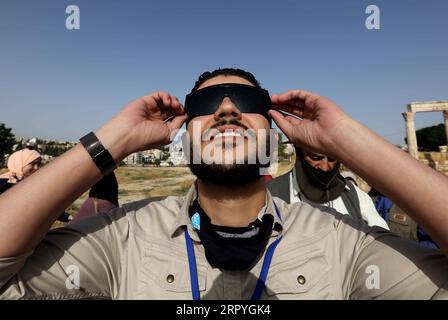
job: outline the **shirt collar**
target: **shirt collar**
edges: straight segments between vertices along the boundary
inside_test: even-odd
[[[199,242],[199,238],[192,225],[191,220],[189,216],[189,208],[193,203],[197,196],[196,183],[193,183],[186,195],[182,204],[179,212],[170,232],[170,236],[173,237],[187,228],[190,236],[193,240]],[[266,190],[266,196],[265,205],[260,211],[258,215],[258,219],[262,219],[265,214],[271,214],[274,218],[272,237],[273,235],[275,237],[281,235],[283,228],[283,223],[276,211],[276,206],[270,193],[269,190]],[[278,212],[281,215],[278,204],[277,206]]]

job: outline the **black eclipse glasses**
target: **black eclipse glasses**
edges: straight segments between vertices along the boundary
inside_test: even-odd
[[[257,113],[263,115],[270,121],[272,121],[268,114],[268,111],[271,107],[271,101],[269,93],[267,90],[248,85],[231,83],[215,85],[194,91],[186,96],[185,105],[185,111],[188,116],[188,121],[198,116],[214,114],[224,98],[229,97],[234,105],[243,113]]]

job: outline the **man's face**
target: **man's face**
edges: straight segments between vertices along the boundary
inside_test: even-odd
[[[267,143],[270,131],[270,123],[263,115],[252,113],[242,113],[232,101],[229,97],[225,97],[217,108],[214,114],[195,117],[188,124],[187,128],[191,141],[191,153],[195,150],[200,150],[202,164],[191,165],[192,171],[197,175],[197,170],[209,169],[214,172],[217,170],[224,174],[231,174],[233,170],[237,169],[239,175],[244,174],[247,163],[252,163],[252,173],[256,164],[249,159],[256,159],[259,143],[263,143],[268,150],[269,148],[269,143]],[[253,84],[243,78],[236,76],[228,76],[220,75],[204,82],[198,89],[202,89],[213,85],[229,83],[235,83],[253,86]],[[200,127],[200,131],[192,129]],[[196,137],[199,132],[201,138]]]
[[[337,164],[337,161],[333,159],[321,154],[308,152],[304,152],[304,158],[307,162],[309,164],[316,169],[326,172],[328,172],[334,169]]]

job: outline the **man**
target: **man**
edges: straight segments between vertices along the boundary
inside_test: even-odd
[[[270,196],[263,177],[256,175],[252,164],[204,163],[211,154],[201,156],[199,167],[191,167],[199,177],[185,197],[170,197],[158,202],[129,204],[105,214],[99,214],[45,234],[59,211],[114,168],[113,163],[138,150],[153,148],[169,143],[170,137],[187,119],[179,100],[166,92],[157,92],[132,102],[96,133],[83,138],[82,142],[22,183],[0,196],[0,293],[3,298],[46,298],[73,299],[86,298],[231,299],[290,299],[431,298],[447,298],[448,260],[440,251],[423,248],[400,238],[381,228],[371,228],[337,212],[323,213],[305,203],[288,204]],[[192,135],[196,125],[209,134],[192,144],[193,151],[200,146],[222,156],[242,152],[245,160],[251,155],[249,138],[236,139],[246,128],[262,132],[270,127],[271,117],[296,146],[321,153],[324,149],[332,157],[346,164],[370,183],[405,207],[437,240],[444,252],[448,252],[448,220],[445,200],[448,189],[447,179],[389,144],[344,113],[330,100],[302,90],[296,90],[268,97],[251,74],[240,70],[225,69],[203,75],[187,99],[188,132]],[[380,273],[380,284],[368,282],[373,265]],[[304,121],[285,116],[270,107],[299,115]],[[428,191],[428,183],[440,193]],[[269,143],[267,139],[259,138],[256,142]],[[41,197],[52,200],[42,202]]]
[[[279,197],[287,202],[292,203],[303,201],[315,206],[324,206],[332,208],[343,214],[348,214],[354,218],[365,221],[370,226],[379,226],[389,230],[387,223],[383,220],[376,210],[371,198],[354,184],[348,181],[339,173],[340,163],[330,157],[317,153],[306,151],[296,148],[296,163],[293,169],[287,173],[270,181],[268,187],[272,195]]]

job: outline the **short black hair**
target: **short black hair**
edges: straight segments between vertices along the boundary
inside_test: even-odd
[[[204,82],[212,78],[216,77],[220,75],[229,76],[237,76],[247,80],[253,84],[256,87],[261,89],[261,86],[259,82],[252,73],[246,71],[238,68],[220,68],[210,72],[208,71],[201,74],[195,84],[191,91],[192,92],[196,91]]]

